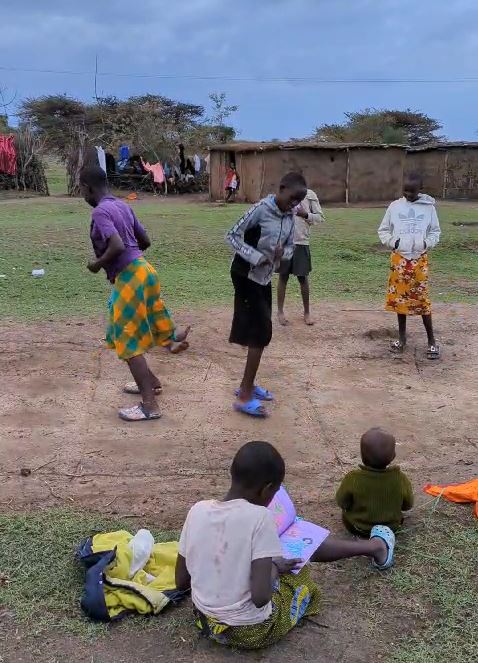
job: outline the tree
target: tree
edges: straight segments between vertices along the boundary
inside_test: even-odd
[[[440,140],[444,137],[435,134],[443,127],[439,122],[423,113],[409,109],[403,111],[386,109],[366,109],[362,111],[345,113],[346,121],[342,124],[324,124],[316,129],[314,137],[320,141],[333,142],[356,142],[419,145]]]
[[[35,134],[44,139],[45,149],[57,152],[61,158],[66,158],[69,148],[71,135],[79,128],[87,129],[88,121],[87,106],[78,100],[62,95],[51,95],[37,98],[30,98],[23,101],[20,107],[19,113],[22,125],[31,127]]]
[[[212,106],[211,110],[212,116],[206,119],[205,124],[208,145],[216,143],[224,143],[235,139],[236,133],[235,129],[224,122],[234,113],[238,111],[239,106],[228,104],[225,91],[220,93],[210,93],[209,98]]]
[[[9,124],[9,107],[12,106],[15,101],[17,95],[15,91],[15,93],[9,94],[8,89],[4,87],[0,86],[0,106],[2,110],[0,114],[0,133],[12,133],[13,131]]]
[[[181,102],[159,95],[147,94],[122,100],[115,97],[96,97],[90,104],[62,95],[54,95],[27,99],[20,106],[21,126],[30,128],[34,136],[38,137],[49,151],[53,151],[66,162],[70,195],[78,193],[80,169],[95,154],[94,145],[101,145],[108,151],[116,153],[120,144],[127,143],[147,161],[176,161],[179,142],[183,143],[190,154],[203,152],[207,146],[234,138],[235,132],[233,128],[226,125],[225,121],[238,107],[227,104],[225,93],[210,95],[213,106],[213,118],[208,120],[204,106]]]
[[[233,139],[235,135],[235,130],[224,122],[238,107],[227,104],[225,93],[209,95],[212,103],[212,118],[208,118],[203,106],[173,100],[160,95],[147,94],[122,100],[115,97],[96,98],[92,103],[87,103],[62,95],[53,95],[27,99],[21,104],[20,115],[22,124],[29,127],[44,140],[47,148],[66,160],[71,154],[72,145],[76,149],[78,135],[85,136],[90,145],[100,144],[109,150],[115,152],[120,143],[126,142],[142,153],[146,159],[162,160],[175,158],[178,143],[183,143],[191,152],[204,150],[208,145]]]

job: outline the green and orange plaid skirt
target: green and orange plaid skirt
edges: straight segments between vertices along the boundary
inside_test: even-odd
[[[109,304],[109,322],[106,334],[106,346],[115,350],[119,358],[125,360],[143,354],[155,346],[168,347],[174,340],[175,325],[168,310],[160,296],[161,288],[158,274],[145,258],[138,258],[130,263],[116,278]]]

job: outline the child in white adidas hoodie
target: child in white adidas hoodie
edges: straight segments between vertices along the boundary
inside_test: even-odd
[[[406,324],[408,315],[421,315],[428,338],[427,358],[438,359],[440,355],[440,348],[436,342],[433,329],[428,284],[429,269],[428,264],[428,251],[438,244],[441,232],[433,198],[420,192],[421,178],[415,174],[410,174],[404,182],[403,197],[391,203],[386,212],[378,231],[381,242],[392,249],[391,260],[391,269],[389,278],[386,302],[386,310],[394,312],[398,315],[399,339],[391,343],[391,352],[402,353],[406,345]]]

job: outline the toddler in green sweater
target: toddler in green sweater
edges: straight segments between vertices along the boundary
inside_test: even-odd
[[[336,494],[336,500],[343,512],[343,523],[352,534],[369,537],[373,525],[385,525],[396,531],[403,522],[402,512],[411,509],[413,505],[413,490],[409,479],[403,474],[398,466],[390,466],[395,457],[395,437],[379,428],[372,428],[361,437],[361,449],[362,465],[345,476]]]

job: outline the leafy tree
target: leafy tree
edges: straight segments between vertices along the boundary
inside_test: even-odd
[[[396,143],[414,145],[419,145],[443,139],[435,133],[443,127],[439,122],[423,113],[409,109],[403,111],[384,109],[366,109],[362,111],[345,113],[346,121],[342,124],[325,124],[317,128],[315,132],[315,138],[322,141],[337,142]]]
[[[120,143],[127,142],[144,155],[147,160],[172,159],[177,154],[177,146],[181,141],[190,151],[201,151],[208,145],[234,138],[234,128],[226,126],[225,121],[238,107],[227,104],[225,93],[209,95],[213,106],[211,119],[207,119],[205,109],[199,105],[176,101],[163,96],[148,94],[122,100],[115,97],[96,98],[93,103],[85,103],[63,95],[54,95],[25,100],[21,105],[20,114],[23,124],[32,127],[33,131],[44,139],[47,148],[57,153],[64,159],[68,159],[72,149],[76,149],[79,134],[85,138],[90,145],[100,144],[115,152]]]

